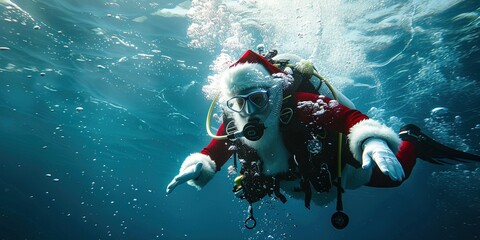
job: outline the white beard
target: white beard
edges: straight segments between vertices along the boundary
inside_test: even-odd
[[[288,162],[290,154],[284,144],[280,130],[279,115],[282,104],[282,91],[281,86],[271,87],[270,106],[271,110],[268,116],[266,116],[264,123],[266,128],[262,137],[256,141],[251,141],[245,138],[241,138],[241,141],[248,146],[256,150],[263,165],[262,165],[264,174],[270,176],[280,173],[287,172],[289,167]],[[248,119],[234,112],[233,117],[237,129],[242,129],[248,123]]]

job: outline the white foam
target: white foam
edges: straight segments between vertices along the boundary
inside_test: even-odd
[[[164,17],[186,17],[188,11],[189,10],[179,6],[175,6],[174,8],[167,8],[161,9],[153,13],[152,14],[152,15]]]
[[[10,6],[16,9],[21,12],[33,21],[35,21],[35,20],[31,15],[16,4],[14,3],[10,0],[0,0],[0,5],[4,5],[7,6],[7,9],[11,9],[8,7]]]
[[[139,16],[141,17],[134,18],[132,21],[136,22],[141,23],[147,20],[149,18],[145,16]]]

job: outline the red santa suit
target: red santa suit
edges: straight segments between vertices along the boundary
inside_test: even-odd
[[[409,176],[415,163],[415,149],[411,143],[401,141],[396,132],[377,121],[370,119],[359,111],[349,108],[332,99],[316,94],[301,92],[292,93],[294,113],[293,117],[295,121],[306,126],[346,135],[348,139],[348,144],[344,144],[349,154],[342,155],[344,162],[355,162],[358,166],[362,166],[364,146],[370,139],[379,139],[384,142],[384,146],[394,152],[400,163],[394,163],[405,172],[405,177]],[[223,74],[220,82],[223,86],[221,91],[223,98],[220,102],[224,102],[242,91],[254,87],[265,89],[271,89],[270,102],[274,113],[270,115],[271,123],[280,123],[279,110],[283,106],[282,99],[287,96],[282,96],[281,83],[275,79],[274,74],[286,75],[263,58],[248,51],[242,58]],[[258,159],[263,166],[261,173],[267,176],[275,177],[290,170],[290,155],[295,155],[296,148],[306,148],[300,144],[307,140],[298,138],[295,134],[288,136],[282,130],[282,126],[273,124],[267,127],[266,132],[260,140],[252,142],[242,138],[236,141],[255,149],[258,153]],[[200,189],[207,184],[233,154],[232,147],[233,143],[229,140],[220,140],[214,139],[199,153],[194,153],[187,157],[180,168],[181,173],[195,166],[202,166],[196,172],[200,174],[194,179],[189,179],[187,183]],[[378,167],[370,168],[353,167],[353,164],[347,164],[342,170],[342,187],[346,189],[354,189],[364,185],[379,187],[390,187],[399,185],[402,181],[394,181],[382,173]],[[328,191],[325,198],[314,202],[318,204],[327,204],[336,197],[334,191]],[[282,181],[281,187],[285,192],[295,194],[294,186],[287,186],[289,181]],[[322,151],[325,157],[337,156],[337,152],[326,146]],[[226,136],[225,126],[221,124],[216,136]],[[236,125],[244,120],[235,112],[233,118]],[[303,170],[299,170],[304,180],[304,175],[305,165],[303,165]],[[284,78],[281,82],[286,83]],[[257,63],[252,65],[246,63]]]
[[[359,138],[355,132],[358,131],[368,134],[369,128],[376,128],[378,123],[368,124],[374,121],[368,119],[368,117],[357,110],[351,109],[327,97],[317,95],[309,93],[297,92],[294,96],[295,102],[298,107],[295,116],[297,120],[306,125],[311,124],[315,125],[320,128],[328,129],[348,135],[351,141],[355,142]],[[218,172],[234,152],[229,149],[232,143],[230,140],[217,140],[213,139],[200,153],[207,155],[215,162],[216,170]],[[412,143],[407,141],[402,141],[399,145],[396,155],[404,170],[406,176],[404,180],[409,177],[416,161],[416,155],[414,147]],[[402,181],[394,181],[380,171],[378,167],[375,167],[367,184],[368,186],[381,187],[392,187],[400,185]],[[361,156],[362,149],[359,148],[361,144],[356,143],[352,143],[354,156],[356,160],[361,162]],[[223,123],[216,134],[220,136],[227,135]],[[395,143],[391,143],[393,149],[397,148]],[[373,138],[373,136],[378,137],[378,133],[371,133]],[[382,124],[380,128],[386,128]],[[333,152],[330,154],[334,155],[337,153]],[[352,127],[354,132],[352,136]],[[380,132],[385,129],[379,129]],[[360,139],[366,139],[364,136]]]

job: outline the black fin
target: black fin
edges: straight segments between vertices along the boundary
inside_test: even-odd
[[[401,128],[399,134],[401,139],[408,141],[413,142],[417,151],[417,157],[428,162],[441,165],[446,164],[450,165],[453,164],[469,162],[480,162],[480,156],[456,150],[452,148],[446,146],[438,142],[433,139],[422,133],[419,127],[413,124],[407,124]]]

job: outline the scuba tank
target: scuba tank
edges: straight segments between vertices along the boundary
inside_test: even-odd
[[[287,53],[281,54],[275,55],[270,59],[269,59],[272,63],[277,64],[280,69],[285,70],[286,67],[296,67],[295,71],[296,70],[300,71],[300,72],[304,71],[304,81],[306,80],[310,82],[314,87],[316,91],[314,93],[323,95],[336,100],[340,103],[352,109],[355,109],[355,106],[352,101],[339,91],[332,85],[325,83],[326,80],[317,73],[312,63],[305,61],[299,56],[295,54]],[[303,68],[296,66],[297,63],[303,63]],[[295,89],[294,92],[298,91],[302,91],[301,87],[300,89]],[[268,59],[268,53],[265,57]],[[293,85],[301,83],[293,83]]]

